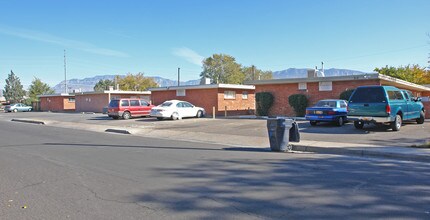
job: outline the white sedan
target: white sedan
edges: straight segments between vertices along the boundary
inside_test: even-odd
[[[174,120],[177,120],[188,117],[195,117],[199,118],[204,116],[205,115],[205,111],[202,107],[197,107],[188,102],[184,101],[176,100],[168,100],[170,101],[166,101],[160,105],[152,108],[150,115],[151,117],[155,117],[159,120],[162,120],[166,118],[170,118]]]

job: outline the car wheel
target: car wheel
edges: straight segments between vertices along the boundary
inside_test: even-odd
[[[13,112],[17,112],[18,110],[17,109],[13,109]]]
[[[393,122],[392,121],[390,125],[393,131],[399,131],[402,124],[402,119],[400,115],[398,114],[397,114],[394,121]]]
[[[178,113],[176,112],[175,112],[171,115],[171,119],[174,120],[179,120],[179,118],[180,118]]]
[[[197,113],[196,117],[199,118],[203,117],[203,112],[199,110]]]
[[[130,119],[131,117],[131,116],[130,112],[124,112],[122,118],[126,120]]]
[[[161,121],[162,120],[165,118],[161,117],[157,117],[157,120]]]
[[[416,118],[416,121],[418,124],[423,124],[425,120],[425,115],[424,111],[422,111],[420,112],[420,116],[417,120]]]
[[[361,121],[354,121],[354,127],[357,129],[363,129],[364,125],[365,124]]]
[[[316,126],[317,125],[317,121],[310,121],[310,125],[312,126]]]
[[[342,126],[344,124],[344,120],[343,117],[338,117],[337,122],[336,121],[337,126]]]
[[[32,111],[32,108],[31,108],[27,111],[30,112]]]

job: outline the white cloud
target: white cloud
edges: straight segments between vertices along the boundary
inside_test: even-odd
[[[193,64],[200,66],[202,66],[202,62],[204,58],[204,57],[200,55],[196,52],[188,48],[184,47],[180,48],[174,48],[173,50],[173,54],[176,56],[184,58],[184,59]]]
[[[76,49],[87,52],[106,56],[129,57],[129,55],[123,52],[109,49],[105,48],[101,48],[89,43],[78,41],[63,38],[59,37],[49,34],[41,32],[30,30],[14,28],[11,28],[0,26],[0,34],[3,34],[31,40],[48,43],[62,46],[64,47]]]

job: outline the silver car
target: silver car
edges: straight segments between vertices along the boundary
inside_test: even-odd
[[[8,105],[4,108],[5,112],[16,112],[20,111],[22,112],[26,111],[27,112],[32,111],[32,107],[21,103],[17,103],[9,105]]]

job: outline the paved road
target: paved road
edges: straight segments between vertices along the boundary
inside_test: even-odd
[[[28,118],[66,122],[79,123],[84,126],[111,126],[122,127],[127,129],[140,128],[157,131],[201,132],[213,135],[215,141],[219,135],[233,135],[253,137],[249,143],[242,143],[250,146],[268,146],[266,120],[226,119],[221,119],[213,120],[208,118],[204,119],[188,119],[177,121],[165,120],[167,121],[158,121],[153,118],[138,118],[130,120],[113,120],[102,114],[55,113],[41,112],[20,112],[18,113],[0,113],[0,120],[9,120],[13,118]],[[313,141],[338,142],[364,144],[387,146],[399,146],[403,147],[407,146],[423,144],[424,140],[430,140],[430,120],[420,126],[414,122],[406,122],[399,132],[393,132],[385,127],[370,126],[366,125],[364,130],[356,130],[351,123],[342,127],[338,127],[328,123],[322,123],[317,126],[310,126],[308,122],[299,122],[302,140]],[[256,143],[260,137],[260,145],[251,145]]]
[[[430,219],[430,164],[405,162],[324,155],[275,153],[259,149],[152,139],[125,135],[96,133],[38,125],[9,122],[0,122],[1,129],[0,137],[0,219],[282,219],[365,219],[369,218]]]

